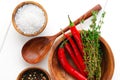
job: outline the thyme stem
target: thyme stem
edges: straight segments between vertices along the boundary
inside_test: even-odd
[[[84,47],[84,56],[85,64],[87,65],[86,69],[88,73],[88,80],[100,80],[101,76],[101,61],[102,63],[101,58],[101,54],[99,48],[100,48],[99,39],[100,33],[100,29],[103,23],[103,19],[105,15],[105,12],[103,13],[99,22],[98,25],[96,24],[98,12],[97,11],[93,11],[92,14],[93,14],[92,17],[90,26],[90,30],[89,28],[88,31],[83,30],[81,33],[81,35]]]

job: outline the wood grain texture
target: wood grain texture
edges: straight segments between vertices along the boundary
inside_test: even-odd
[[[22,80],[23,75],[27,74],[27,71],[29,74],[30,71],[34,71],[35,70],[40,71],[40,72],[45,74],[48,78],[48,80],[51,80],[51,78],[48,72],[45,70],[41,68],[37,67],[30,67],[28,68],[27,68],[21,71],[17,77],[17,79],[15,80]]]
[[[45,28],[47,24],[48,20],[48,16],[46,11],[43,7],[43,6],[36,2],[32,1],[27,1],[23,2],[17,5],[12,14],[12,21],[13,25],[16,30],[16,31],[25,36],[35,36],[41,33]],[[44,25],[39,29],[41,30],[39,30],[33,34],[26,34],[19,29],[15,21],[15,17],[18,10],[20,8],[25,5],[27,5],[28,4],[32,4],[37,6],[41,9],[43,10],[45,18],[46,18],[45,21]]]
[[[61,67],[59,62],[57,58],[57,50],[59,45],[63,40],[63,38],[60,38],[60,40],[59,38],[53,46],[50,52],[49,60],[48,61],[49,69],[51,76],[53,80],[75,80],[75,79],[65,72],[62,67]],[[114,72],[114,59],[113,54],[111,50],[111,49],[106,41],[101,37],[100,38],[100,44],[102,48],[103,55],[102,60],[102,67],[101,65],[102,69],[102,73],[101,76],[102,74],[101,80],[111,80]]]
[[[25,61],[27,61],[29,63],[34,64],[40,62],[43,58],[43,56],[44,58],[46,54],[47,56],[47,54],[50,49],[52,45],[58,36],[59,37],[61,34],[62,36],[62,31],[59,32],[52,36],[49,36],[37,37],[31,40],[30,40],[23,46],[22,51],[22,55]],[[92,16],[92,11],[95,11],[93,10],[97,11],[101,10],[101,6],[99,4],[95,6],[84,14],[74,21],[75,25],[77,25],[82,21],[80,20],[84,20]],[[63,29],[64,32],[68,31],[70,26],[69,25]]]

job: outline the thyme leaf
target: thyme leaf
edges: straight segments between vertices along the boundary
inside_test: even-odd
[[[100,80],[101,76],[101,64],[102,60],[101,55],[102,57],[101,53],[102,54],[100,50],[99,38],[100,34],[100,30],[103,23],[103,19],[105,16],[105,12],[102,13],[101,18],[98,24],[97,23],[97,19],[98,13],[97,11],[93,11],[92,13],[92,17],[90,26],[90,30],[89,28],[88,31],[83,30],[81,33],[81,36],[84,47],[84,56],[85,64],[87,65],[86,70],[88,73],[88,80]]]

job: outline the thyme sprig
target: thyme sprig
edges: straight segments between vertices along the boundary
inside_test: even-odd
[[[81,35],[84,47],[84,56],[85,64],[87,65],[86,70],[88,73],[88,80],[100,80],[101,76],[101,61],[102,63],[101,54],[102,54],[99,49],[100,47],[99,40],[100,30],[103,23],[103,19],[105,15],[105,12],[102,13],[100,21],[99,21],[97,25],[97,19],[98,13],[97,11],[93,11],[92,13],[92,17],[90,26],[90,30],[89,28],[88,31],[83,30],[81,33]]]

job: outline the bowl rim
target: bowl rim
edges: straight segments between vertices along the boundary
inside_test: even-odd
[[[52,79],[55,80],[59,80],[53,75],[56,75],[54,71],[54,68],[51,66],[53,66],[52,59],[53,56],[55,51],[54,48],[58,48],[57,47],[61,42],[64,38],[63,37],[63,36],[57,40],[56,41],[53,45],[50,51],[50,54],[48,60],[48,68]],[[109,45],[104,38],[100,36],[99,38],[100,42],[101,40],[102,42],[107,49],[109,49],[109,54],[111,57],[112,58],[108,60],[110,60],[109,63],[112,64],[111,69],[111,71],[109,73],[109,77],[106,77],[104,76],[104,78],[105,79],[101,78],[104,80],[111,80],[114,73],[115,64],[114,61],[114,57],[111,49]],[[106,75],[107,75],[106,72],[103,74]],[[54,51],[53,52],[53,50],[54,50]],[[107,71],[108,71],[108,70],[107,69]]]
[[[29,67],[24,69],[18,74],[18,75],[16,80],[20,80],[20,79],[22,75],[23,74],[27,71],[32,69],[36,69],[41,71],[45,73],[49,80],[51,80],[50,74],[44,69],[43,68],[35,67]]]
[[[28,37],[32,36],[36,36],[42,32],[45,28],[47,26],[48,20],[48,16],[46,11],[43,7],[42,5],[37,2],[31,1],[25,1],[20,3],[15,7],[15,9],[13,10],[12,17],[12,23],[16,31],[21,34],[25,36],[29,36]],[[32,4],[38,6],[41,10],[42,8],[43,13],[44,11],[45,20],[44,25],[37,31],[33,33],[35,34],[25,34],[24,32],[19,29],[15,21],[15,17],[18,10],[20,8],[25,5],[27,4]]]

